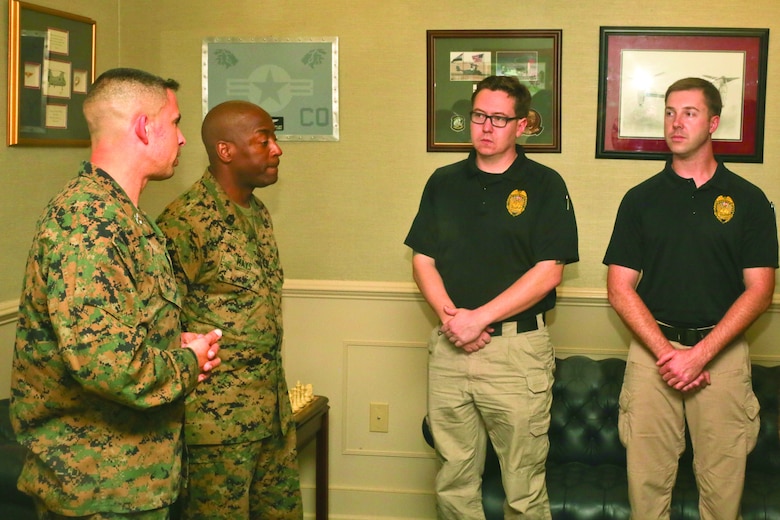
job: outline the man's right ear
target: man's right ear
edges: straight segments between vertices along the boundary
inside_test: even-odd
[[[216,144],[216,151],[217,155],[222,162],[228,163],[232,162],[233,148],[232,143],[225,141],[218,141]]]
[[[149,144],[149,123],[148,119],[146,115],[141,115],[136,119],[134,127],[135,132],[137,137],[145,144]]]

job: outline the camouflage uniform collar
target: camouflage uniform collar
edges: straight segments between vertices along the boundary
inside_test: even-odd
[[[96,168],[90,161],[84,161],[79,172],[79,176],[89,180],[107,192],[107,197],[113,199],[118,205],[122,212],[126,213],[134,223],[140,226],[144,235],[161,235],[161,232],[155,223],[147,217],[145,213],[137,207],[135,205],[125,191],[108,172],[100,168]]]
[[[230,198],[212,174],[207,168],[201,180],[206,192],[217,201],[217,208],[223,221],[227,223],[232,223],[234,227],[239,229],[249,236],[256,237],[256,233],[254,225],[243,211]],[[255,212],[262,205],[257,198],[253,194],[252,207]]]

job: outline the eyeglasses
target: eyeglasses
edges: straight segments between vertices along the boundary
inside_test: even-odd
[[[498,115],[488,115],[482,112],[471,111],[470,114],[471,121],[476,124],[484,124],[489,119],[493,127],[500,128],[506,127],[509,121],[521,119],[517,117],[509,117]]]

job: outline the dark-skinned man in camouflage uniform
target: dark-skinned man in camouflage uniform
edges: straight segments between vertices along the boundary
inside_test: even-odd
[[[84,100],[84,111],[92,141],[91,161],[84,163],[79,175],[52,199],[40,220],[27,263],[14,352],[11,391],[11,420],[18,439],[30,451],[17,485],[35,500],[39,518],[49,520],[67,518],[165,520],[180,490],[184,398],[218,363],[218,329],[200,336],[181,332],[178,291],[161,232],[137,205],[147,181],[171,178],[184,138],[178,126],[180,116],[175,91],[179,84],[135,69],[111,69],[99,77]]]
[[[186,407],[186,434],[189,480],[183,501],[184,519],[302,519],[302,511],[296,455],[296,435],[281,356],[282,325],[281,302],[283,276],[270,215],[263,203],[253,195],[253,190],[276,183],[281,149],[277,143],[273,121],[263,109],[246,101],[228,101],[213,108],[203,120],[202,135],[210,165],[200,180],[167,207],[157,220],[166,237],[182,294],[183,325],[187,330],[206,331],[218,326],[224,333],[221,344],[222,366],[214,372],[208,386],[203,385],[188,397]]]

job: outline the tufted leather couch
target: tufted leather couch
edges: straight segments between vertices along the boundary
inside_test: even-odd
[[[625,450],[619,440],[617,428],[618,402],[626,361],[619,359],[592,360],[581,355],[557,360],[549,434],[550,448],[547,465],[547,486],[554,520],[627,520],[630,516],[627,487]],[[745,489],[742,501],[742,520],[780,520],[780,438],[778,434],[778,400],[780,396],[780,367],[753,366],[753,387],[761,406],[761,427],[756,447],[748,459]],[[698,494],[691,466],[692,452],[689,441],[688,447],[682,457],[672,500],[672,520],[698,520]],[[483,480],[483,505],[488,520],[502,519],[504,496],[500,475],[500,468],[493,448],[489,445]],[[434,445],[426,424],[423,420],[423,432],[429,444]]]
[[[24,462],[26,451],[23,447],[15,442],[15,437],[10,423],[9,412],[9,399],[2,399],[0,403],[0,518],[18,520],[33,520],[37,518],[32,500],[25,494],[17,490],[16,483]]]

